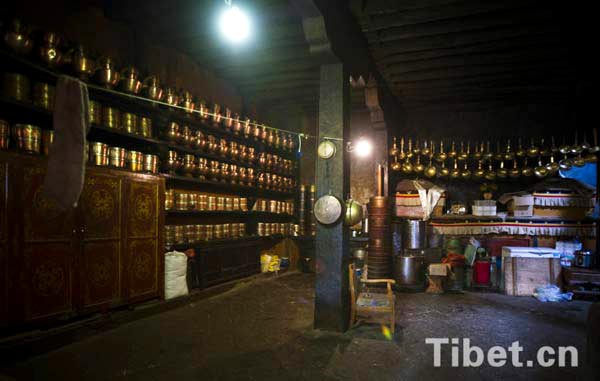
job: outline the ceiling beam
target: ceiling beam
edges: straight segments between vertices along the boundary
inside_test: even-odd
[[[505,0],[501,1],[468,1],[445,4],[422,8],[372,16],[367,31],[425,23],[454,18],[493,12],[502,10],[519,8],[526,4],[534,4],[537,0]]]
[[[556,23],[548,22],[542,22],[539,24],[530,24],[487,29],[478,31],[477,33],[466,33],[460,32],[419,38],[385,43],[372,46],[372,53],[376,60],[383,59],[389,56],[414,52],[460,47],[500,40],[523,37],[527,38],[533,35],[545,33],[560,33],[561,29]]]
[[[514,72],[517,77],[519,71],[536,70],[547,70],[551,68],[562,68],[566,70],[570,68],[570,60],[561,59],[549,62],[544,60],[515,63],[509,65],[503,64],[487,64],[457,67],[452,67],[420,72],[402,73],[391,73],[385,77],[395,80],[396,83],[405,83],[435,80],[440,79],[460,78],[493,74],[500,73]]]
[[[274,75],[256,76],[249,76],[242,79],[236,81],[236,85],[241,87],[255,85],[261,85],[263,86],[272,84],[276,84],[281,82],[286,83],[286,82],[302,80],[319,81],[319,74],[320,74],[318,70],[313,70],[311,71],[292,72],[273,74]]]
[[[560,48],[565,46],[561,42],[561,35],[556,33],[548,33],[524,37],[518,37],[485,42],[462,47],[452,47],[441,49],[435,49],[417,52],[397,54],[379,60],[378,64],[386,66],[401,63],[424,62],[431,60],[436,60],[441,58],[458,57],[463,57],[476,54],[496,53],[516,51],[524,49],[532,49],[538,47],[549,49]]]
[[[541,48],[529,49],[525,49],[517,51],[501,52],[494,52],[461,56],[457,57],[447,57],[434,60],[406,62],[404,63],[396,63],[383,66],[380,66],[382,72],[387,73],[402,74],[415,73],[439,70],[456,67],[463,67],[487,65],[516,64],[524,62],[552,60],[558,60],[563,59],[568,56],[569,50],[564,47],[559,47],[554,50]]]
[[[474,16],[470,16],[422,24],[393,27],[365,33],[370,43],[375,44],[385,42],[418,38],[450,33],[465,32],[469,32],[473,33],[478,30],[487,29],[494,27],[498,27],[521,24],[536,20],[549,19],[553,17],[554,13],[551,9],[529,6],[514,10],[498,12]]]

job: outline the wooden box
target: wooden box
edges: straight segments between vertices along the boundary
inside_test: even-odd
[[[542,217],[555,218],[569,220],[581,220],[586,218],[586,215],[590,208],[582,207],[559,207],[555,206],[549,207],[536,205],[533,209],[534,216]]]
[[[518,296],[532,296],[536,287],[543,286],[547,284],[560,285],[560,279],[561,267],[559,258],[534,258],[512,257],[503,257],[503,281],[504,291],[507,295]]]

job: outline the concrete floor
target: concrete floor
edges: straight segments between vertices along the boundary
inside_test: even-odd
[[[438,296],[419,293],[398,295],[397,334],[392,341],[386,341],[377,325],[362,325],[344,334],[318,332],[311,329],[313,312],[314,276],[306,274],[291,274],[277,278],[246,283],[224,294],[126,324],[0,371],[0,380],[179,380],[418,380],[476,379],[480,380],[513,379],[573,380],[594,378],[585,374],[585,319],[589,302],[542,304],[531,298],[517,298],[494,294],[478,293],[450,294]],[[473,345],[479,345],[486,349],[494,345],[508,346],[517,339],[525,349],[521,358],[534,359],[537,348],[543,345],[573,345],[579,349],[580,368],[514,368],[509,365],[498,368],[451,368],[447,349],[440,369],[432,366],[432,347],[424,342],[425,337],[469,337]]]

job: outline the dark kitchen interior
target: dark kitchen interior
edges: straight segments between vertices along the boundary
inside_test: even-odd
[[[600,370],[600,278],[597,165],[600,148],[592,89],[593,10],[590,2],[563,3],[534,0],[230,0],[116,1],[25,0],[0,4],[0,380],[281,380],[512,379],[595,380]]]

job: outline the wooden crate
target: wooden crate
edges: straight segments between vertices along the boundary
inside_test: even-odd
[[[560,285],[560,281],[561,267],[559,258],[533,258],[511,257],[503,257],[503,269],[504,291],[507,295],[518,296],[531,296],[536,288],[548,284]]]
[[[554,218],[558,218],[568,220],[581,220],[586,218],[586,215],[590,208],[572,207],[551,207],[539,206],[535,205],[533,211],[534,216],[543,217]]]

